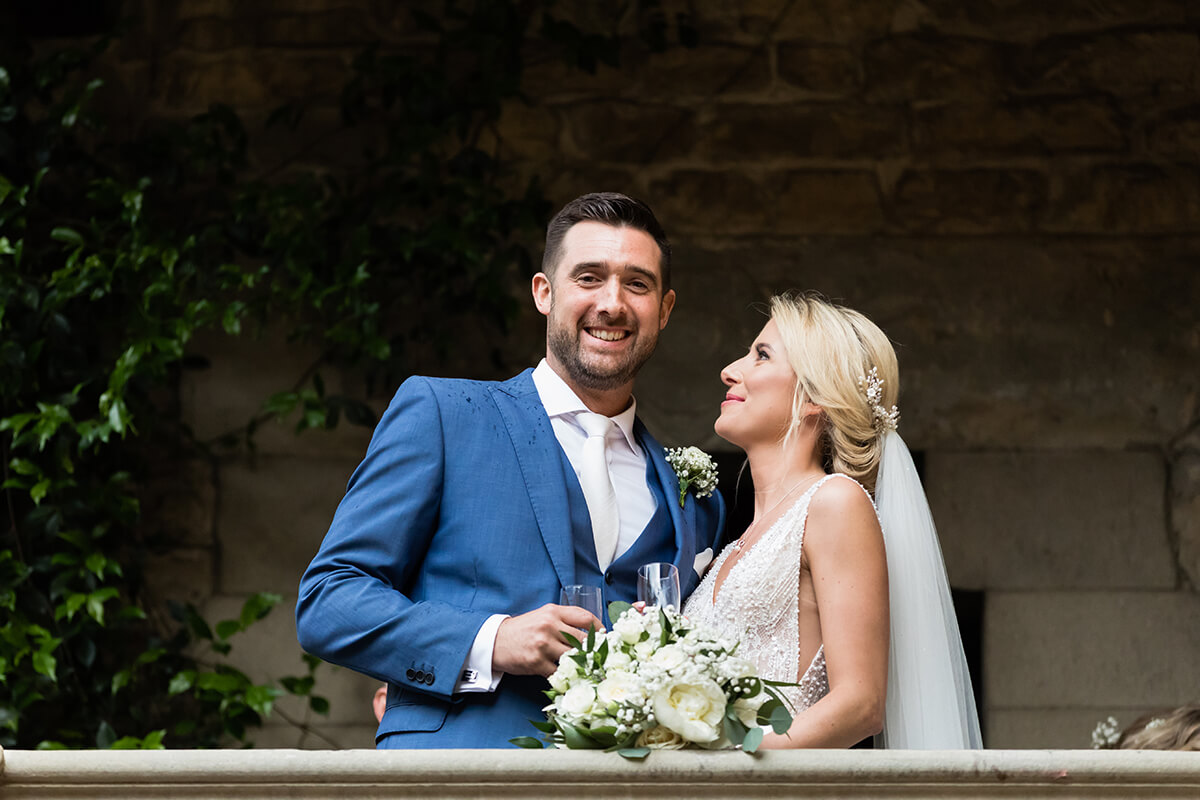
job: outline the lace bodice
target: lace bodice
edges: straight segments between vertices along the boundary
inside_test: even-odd
[[[762,678],[800,683],[795,687],[779,687],[779,691],[791,701],[796,713],[807,709],[828,693],[829,687],[822,644],[802,675],[799,663],[799,580],[803,540],[810,501],[820,487],[837,475],[828,475],[809,489],[732,565],[713,604],[714,585],[722,566],[735,550],[732,544],[723,549],[685,605],[685,614],[694,621],[705,624],[741,641],[738,654],[756,663]]]

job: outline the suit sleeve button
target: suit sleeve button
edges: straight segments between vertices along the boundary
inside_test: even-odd
[[[418,683],[425,683],[426,672],[419,670],[415,674],[415,681]]]
[[[424,682],[428,685],[432,685],[435,679],[433,673],[427,673],[425,676],[425,680]]]
[[[406,674],[406,678],[410,681],[416,680],[416,674],[413,669],[408,669],[405,674]]]

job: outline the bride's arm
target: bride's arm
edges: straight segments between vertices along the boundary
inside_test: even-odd
[[[797,714],[786,735],[766,734],[762,748],[845,748],[881,730],[886,697],[889,628],[887,568],[882,533],[871,502],[861,488],[845,480],[832,480],[812,497],[803,545],[812,577],[821,624],[830,689],[829,693],[807,710]]]

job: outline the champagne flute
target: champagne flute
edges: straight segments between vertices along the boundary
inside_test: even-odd
[[[637,577],[637,588],[638,600],[646,604],[664,608],[669,606],[679,610],[681,606],[681,593],[678,569],[673,564],[664,562],[652,562],[639,567]]]
[[[569,585],[563,587],[560,593],[560,605],[580,607],[592,613],[602,625],[603,617],[602,590],[600,586],[582,585]]]

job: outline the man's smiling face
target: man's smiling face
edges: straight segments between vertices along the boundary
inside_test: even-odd
[[[535,278],[533,288],[537,309],[547,317],[548,363],[571,385],[591,391],[611,391],[632,385],[635,376],[654,351],[660,331],[665,327],[675,300],[674,291],[663,292],[660,249],[652,237],[640,230],[587,221],[572,226],[563,239],[563,255],[550,278],[540,272]]]

